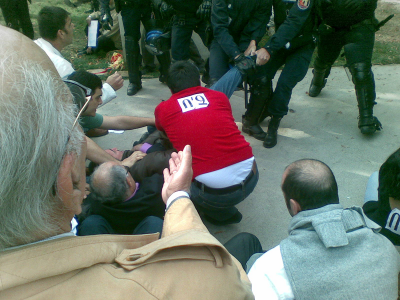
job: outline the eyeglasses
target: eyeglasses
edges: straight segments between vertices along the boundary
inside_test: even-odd
[[[91,98],[92,90],[89,88],[73,80],[62,80],[66,83],[74,84],[75,85],[79,87],[85,91],[86,100],[84,104],[78,113],[76,118],[73,124],[72,128],[74,128],[79,119],[81,115],[86,109]]]

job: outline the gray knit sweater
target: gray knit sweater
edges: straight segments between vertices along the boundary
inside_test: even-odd
[[[344,209],[338,203],[317,209],[303,211],[292,218],[289,228],[289,237],[281,242],[280,247],[285,269],[289,279],[296,300],[309,299],[381,299],[385,300],[397,299],[398,283],[398,274],[400,270],[400,256],[391,242],[379,233],[380,227],[365,216],[361,208],[355,207]]]

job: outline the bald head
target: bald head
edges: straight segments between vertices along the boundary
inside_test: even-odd
[[[90,184],[92,195],[97,200],[103,203],[117,203],[122,202],[128,198],[136,189],[136,184],[131,176],[123,166],[115,162],[107,162],[100,165],[91,176]]]
[[[315,209],[330,204],[335,204],[339,203],[337,183],[331,170],[327,165],[320,161],[311,159],[303,159],[290,164],[285,170],[282,180],[282,190],[287,204],[288,206],[291,199],[295,200],[300,206],[302,210]]]

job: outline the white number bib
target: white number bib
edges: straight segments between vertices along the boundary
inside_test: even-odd
[[[183,113],[196,109],[206,108],[209,104],[209,102],[204,93],[198,93],[200,94],[195,94],[190,96],[178,99],[177,100],[181,108]]]

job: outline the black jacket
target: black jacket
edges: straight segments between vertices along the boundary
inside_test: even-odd
[[[227,55],[232,59],[246,50],[251,40],[255,40],[257,44],[266,33],[266,27],[270,17],[271,13],[272,2],[269,0],[212,0],[212,6],[211,21],[213,28],[214,37],[221,46]]]
[[[155,173],[153,176],[145,178],[143,180],[140,184],[139,189],[132,198],[124,202],[112,205],[105,205],[93,200],[89,195],[85,201],[85,205],[90,205],[88,215],[99,215],[105,218],[110,224],[117,234],[132,234],[136,226],[145,218],[149,216],[155,216],[163,218],[165,213],[165,205],[161,196],[161,191],[163,184],[163,176]]]

